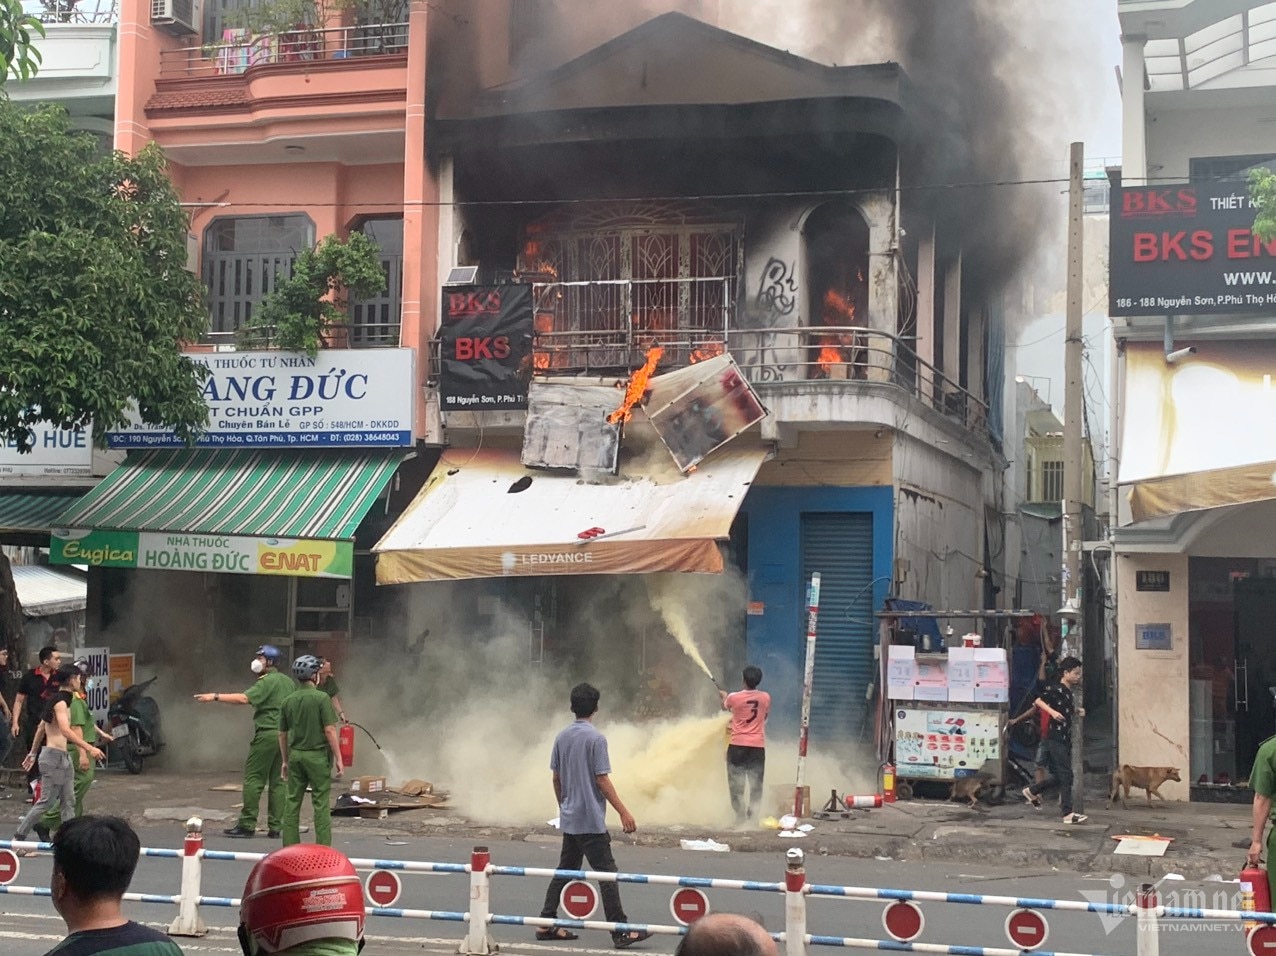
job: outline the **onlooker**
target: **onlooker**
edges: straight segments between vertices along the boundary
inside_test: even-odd
[[[279,718],[278,747],[282,756],[281,775],[288,787],[283,818],[283,845],[289,846],[300,842],[300,817],[306,791],[311,790],[316,844],[331,846],[331,822],[330,789],[334,764],[337,777],[343,774],[337,730],[337,718],[331,698],[317,687],[315,681],[321,667],[319,658],[305,654],[292,663],[292,674],[301,686],[284,700]]]
[[[299,844],[274,851],[259,861],[251,872],[243,892],[238,937],[244,956],[281,953],[291,956],[355,956],[362,947],[365,922],[365,904],[362,885],[354,867],[343,854],[326,846]],[[313,905],[316,894],[322,895],[323,906]]]
[[[1060,662],[1058,679],[1047,686],[1033,704],[1048,717],[1049,723],[1044,741],[1047,778],[1033,783],[1022,791],[1024,798],[1035,808],[1041,808],[1040,794],[1055,787],[1059,789],[1060,804],[1065,824],[1078,824],[1087,821],[1087,816],[1073,812],[1072,796],[1073,776],[1071,758],[1072,719],[1074,712],[1079,716],[1085,716],[1084,708],[1074,706],[1073,688],[1081,682],[1082,664],[1076,657],[1067,657]]]
[[[757,920],[734,914],[720,914],[714,913],[701,918],[692,924],[675,951],[675,956],[778,956],[777,944]]]
[[[9,648],[0,646],[0,710],[3,714],[3,719],[0,723],[0,768],[5,765],[14,747],[15,735],[12,730],[13,718],[13,713],[10,706],[10,700],[12,687],[9,672]]]
[[[121,912],[122,895],[127,891],[139,859],[140,840],[126,821],[112,816],[84,816],[67,822],[58,830],[53,842],[53,867],[50,889],[53,906],[65,921],[69,935],[45,956],[91,956],[96,953],[117,956],[182,956],[182,950],[164,934],[127,919]]]
[[[81,674],[81,684],[71,691],[69,722],[88,744],[97,744],[100,734],[87,701],[87,692],[93,689],[93,679],[89,674],[90,666],[88,660],[81,657],[72,664]],[[94,780],[97,764],[86,751],[78,749],[72,756],[74,800],[74,813],[76,817],[84,815],[84,797]],[[40,822],[48,830],[56,829],[60,822],[58,808],[51,806]]]
[[[39,664],[24,675],[18,686],[11,717],[11,734],[26,748],[30,749],[40,722],[44,702],[58,691],[57,673],[61,665],[61,655],[56,646],[48,644],[39,650],[38,658]],[[28,784],[39,776],[38,768],[34,766],[27,773]],[[54,635],[65,634],[60,628]]]
[[[624,833],[634,833],[637,828],[635,820],[621,801],[609,775],[611,771],[606,738],[591,724],[600,700],[600,692],[588,683],[580,683],[571,690],[570,705],[576,720],[557,735],[551,757],[552,784],[559,809],[559,825],[563,835],[558,870],[578,870],[586,858],[594,871],[617,872],[605,820],[606,804],[610,803],[619,815]],[[628,923],[616,882],[600,883],[600,891],[607,920],[616,923]],[[541,914],[542,918],[553,919],[557,914],[562,890],[569,880],[555,877],[548,887]],[[650,937],[649,931],[612,932],[615,948],[625,948]],[[549,927],[536,932],[536,939],[561,941],[578,939],[577,935],[564,928]]]
[[[723,690],[719,691],[723,709],[731,712],[730,739],[726,754],[729,794],[737,825],[755,819],[761,799],[765,764],[765,726],[771,703],[770,694],[757,689],[763,676],[760,668],[750,665],[743,669],[744,689],[729,694]],[[746,783],[748,787],[747,803],[744,795]]]
[[[319,657],[321,664],[317,682],[318,688],[327,695],[331,700],[337,715],[343,722],[348,722],[341,702],[339,698],[340,688],[334,675],[332,662],[329,658]]]

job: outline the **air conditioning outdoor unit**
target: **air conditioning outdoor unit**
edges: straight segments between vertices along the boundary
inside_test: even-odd
[[[195,25],[196,15],[196,0],[151,0],[151,22],[154,27],[176,36],[190,36],[199,32]]]

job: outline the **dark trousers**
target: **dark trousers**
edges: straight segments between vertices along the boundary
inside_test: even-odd
[[[593,834],[563,834],[558,870],[579,870],[583,860],[588,860],[590,870],[601,872],[616,872],[617,868],[612,851],[609,832]],[[627,918],[622,906],[618,885],[614,882],[601,882],[599,888],[606,918],[609,922],[626,923]],[[556,878],[549,884],[541,914],[545,918],[556,918],[563,888],[570,881],[564,878]]]
[[[754,820],[761,800],[765,761],[765,748],[729,745],[727,749],[727,774],[730,799],[737,821]],[[746,782],[748,786],[747,804],[744,796]]]
[[[1072,799],[1073,779],[1070,741],[1048,738],[1045,742],[1045,766],[1047,774],[1046,779],[1032,784],[1028,789],[1034,796],[1056,787],[1060,790],[1060,805],[1063,816],[1069,816],[1073,811]]]

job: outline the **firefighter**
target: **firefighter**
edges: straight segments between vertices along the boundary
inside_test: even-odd
[[[337,717],[331,698],[316,686],[316,678],[321,669],[321,661],[313,655],[304,655],[294,660],[291,674],[301,685],[283,703],[279,719],[278,746],[282,759],[282,775],[288,786],[283,821],[283,845],[289,846],[300,842],[300,815],[307,788],[311,789],[316,843],[331,846],[331,812],[329,798],[333,766],[339,779],[343,772],[337,729]]]
[[[251,665],[252,672],[258,676],[255,683],[242,693],[205,693],[195,695],[195,700],[202,703],[215,702],[252,706],[254,711],[254,733],[245,763],[243,786],[243,805],[237,825],[223,831],[228,837],[249,838],[255,836],[262,790],[268,790],[267,817],[269,838],[277,839],[281,836],[285,794],[281,776],[281,756],[278,745],[279,715],[283,702],[296,688],[295,682],[275,669],[281,654],[276,646],[265,644],[258,648]]]

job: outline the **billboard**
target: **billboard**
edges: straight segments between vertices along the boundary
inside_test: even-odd
[[[530,374],[533,309],[532,286],[527,284],[510,284],[498,286],[451,286],[444,290],[440,334],[440,402],[443,411],[470,411],[527,409]]]
[[[1110,224],[1110,316],[1151,316],[1259,313],[1276,314],[1276,242],[1263,244],[1251,232],[1256,213],[1245,181],[1220,181],[1208,183],[1127,187],[1112,190]]]
[[[23,477],[86,476],[92,474],[92,437],[90,429],[57,428],[46,421],[33,426],[34,444],[29,452],[19,452],[16,440],[0,441],[0,478]]]

